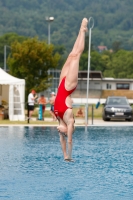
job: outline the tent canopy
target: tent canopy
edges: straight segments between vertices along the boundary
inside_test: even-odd
[[[22,121],[25,120],[25,114],[24,110],[25,104],[24,102],[25,98],[25,81],[24,79],[20,79],[12,76],[4,71],[4,70],[0,68],[0,105],[2,100],[8,101],[7,102],[9,107],[8,112],[9,118],[11,121],[18,120]]]
[[[12,76],[4,71],[4,70],[0,68],[0,83],[1,85],[5,84],[9,84],[7,85],[12,84],[25,84],[25,80],[24,79],[20,79]]]

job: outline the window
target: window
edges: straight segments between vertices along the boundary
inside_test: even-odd
[[[111,89],[111,84],[108,84],[107,82],[106,87],[107,89]]]
[[[125,90],[129,90],[130,85],[128,84],[130,83],[117,83],[116,85],[116,89],[119,89],[117,90],[121,89]]]
[[[129,105],[129,102],[128,104],[127,99],[122,97],[118,98],[112,97],[114,98],[108,98],[107,103],[107,105]]]

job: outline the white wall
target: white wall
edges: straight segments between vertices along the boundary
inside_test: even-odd
[[[100,84],[102,84],[101,81],[102,80],[97,81],[93,80],[90,81],[90,86],[89,87],[90,89],[101,90],[102,89],[102,85]]]
[[[130,90],[133,90],[133,83],[130,83]]]
[[[100,84],[102,84],[101,80],[91,80],[89,83],[89,89],[101,90],[102,85]],[[81,90],[83,90],[81,89],[86,90],[87,86],[87,81],[85,80],[79,80],[78,82],[77,89]]]
[[[129,83],[130,85],[130,90],[133,90],[133,79],[118,79],[104,78],[103,80],[99,79],[91,79],[89,82],[89,89],[94,90],[116,90],[116,83],[120,83],[124,82],[125,83]],[[86,90],[87,88],[87,79],[82,79],[78,78],[78,82],[77,89],[80,90]],[[110,84],[111,86],[111,88],[107,88],[107,84]],[[55,88],[54,86],[51,87]]]
[[[102,90],[107,90],[107,84],[111,85],[111,88],[108,90],[116,90],[116,82],[112,82],[108,81],[105,82],[106,81],[102,82]]]

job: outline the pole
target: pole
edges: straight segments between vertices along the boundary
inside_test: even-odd
[[[50,22],[48,22],[48,43],[50,46]]]
[[[48,22],[48,44],[49,46],[51,42],[51,38],[50,27],[51,29],[50,24],[53,20],[54,22],[54,17],[46,17],[46,21]],[[50,73],[50,69],[49,72],[47,73]]]
[[[31,122],[30,121],[29,114],[29,104],[27,102],[27,123]]]
[[[7,45],[4,45],[4,70],[6,71],[7,70],[6,61],[7,57],[6,59],[7,55],[7,47],[11,49],[11,47]]]
[[[6,45],[4,45],[4,69],[6,72]]]
[[[86,106],[85,119],[85,123],[87,127],[88,124],[88,104],[89,90],[89,79],[90,65],[90,57],[91,43],[91,31],[94,26],[94,21],[92,17],[90,17],[89,20],[89,41],[88,56],[88,66],[87,81],[87,87],[86,102]],[[92,20],[92,24],[91,26],[91,22]]]
[[[93,124],[94,114],[93,103],[92,106],[92,126]]]
[[[50,24],[53,20],[54,22],[54,17],[46,17],[46,21],[48,22],[48,44],[50,44],[51,43],[50,38]]]

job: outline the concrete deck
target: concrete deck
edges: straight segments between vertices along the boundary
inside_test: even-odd
[[[123,121],[125,120],[117,121],[108,121],[106,122],[101,119],[93,119],[93,122],[92,119],[89,119],[88,122],[88,126],[133,126],[133,122]],[[32,123],[30,124],[31,123],[27,124],[29,123],[22,124],[18,122],[18,124],[16,124],[12,122],[12,124],[9,123],[9,124],[2,123],[2,121],[0,121],[0,126],[55,126],[55,127],[59,124],[54,122],[53,122],[52,118],[45,118],[45,121],[41,121],[43,122],[39,124],[35,123],[37,122],[36,118],[32,118]],[[76,118],[75,121],[75,126],[86,126],[85,123],[85,119],[83,118]],[[48,125],[47,123],[48,121]],[[50,121],[50,125],[49,123]]]

